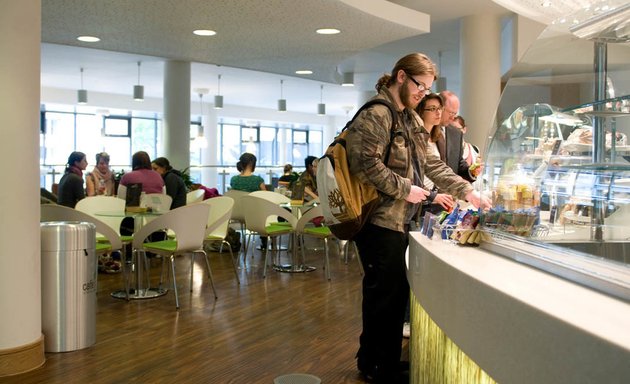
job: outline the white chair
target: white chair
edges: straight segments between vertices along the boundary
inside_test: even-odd
[[[201,189],[197,189],[189,192],[186,195],[186,205],[193,204],[193,203],[202,202],[205,194],[205,191]]]
[[[262,190],[260,191],[251,192],[250,195],[266,199],[266,200],[271,201],[277,204],[289,204],[290,202],[290,198],[280,193],[275,192],[271,191]]]
[[[302,214],[296,225],[295,231],[297,236],[301,239],[301,244],[302,260],[305,261],[305,251],[304,236],[309,236],[324,240],[325,257],[324,258],[324,268],[326,272],[326,276],[328,280],[331,280],[329,263],[329,250],[328,239],[334,238],[334,236],[328,227],[324,226],[317,227],[313,226],[309,226],[309,224],[314,218],[323,216],[321,205],[319,206],[314,206],[309,210]]]
[[[179,302],[176,278],[175,255],[191,254],[190,288],[192,292],[192,285],[195,254],[204,254],[209,279],[216,299],[217,297],[212,275],[211,269],[207,255],[203,249],[207,224],[211,206],[201,204],[187,205],[167,212],[157,217],[143,227],[134,235],[133,250],[135,254],[142,253],[145,268],[147,268],[146,251],[150,251],[163,257],[163,263],[167,257],[171,267],[171,274],[177,309],[179,309]],[[152,232],[170,228],[175,234],[177,239],[169,239],[161,241],[144,243],[146,239]]]
[[[113,215],[102,215],[97,218],[106,223],[117,232],[119,233],[120,229],[120,225],[124,217],[123,215],[125,211],[125,201],[112,196],[90,196],[81,200],[76,204],[75,209],[88,214],[94,217],[96,217],[98,213],[108,212],[121,214],[119,216]]]
[[[119,251],[122,247],[122,243],[118,234],[106,223],[90,215],[72,208],[54,204],[42,204],[40,209],[40,221],[75,221],[92,223],[95,225],[96,233],[102,235],[107,239],[107,243],[96,243],[96,253],[104,253],[112,251]]]
[[[220,252],[223,248],[223,245],[227,244],[238,284],[240,284],[240,281],[238,273],[238,257],[235,261],[232,249],[232,245],[226,239],[228,232],[229,222],[232,209],[234,205],[234,199],[227,196],[220,196],[202,201],[202,204],[210,206],[210,212],[207,225],[205,242],[220,242]]]
[[[150,193],[148,194],[142,194],[140,201],[140,207],[146,207],[151,209],[157,212],[164,212],[169,211],[172,203],[172,199],[169,195],[162,193]]]
[[[297,224],[297,220],[295,216],[275,203],[260,197],[250,195],[240,198],[245,212],[245,220],[247,229],[267,238],[268,243],[270,238],[276,238],[285,235],[292,235]],[[269,218],[282,217],[290,224],[288,225],[268,224]],[[269,249],[264,249],[264,260],[263,277],[266,277],[266,270],[268,262]],[[278,240],[277,245],[281,244]]]

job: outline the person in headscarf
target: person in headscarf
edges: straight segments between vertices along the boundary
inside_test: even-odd
[[[96,163],[97,163],[92,172],[86,175],[86,188],[88,196],[94,196],[99,195],[112,196],[114,195],[115,187],[114,175],[109,166],[110,161],[110,157],[105,151],[100,153],[96,154]]]

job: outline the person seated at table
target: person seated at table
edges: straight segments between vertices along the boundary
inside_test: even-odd
[[[85,197],[84,183],[83,176],[83,172],[86,168],[88,163],[86,159],[86,155],[82,152],[75,151],[69,155],[64,174],[59,183],[57,200],[58,204],[66,206],[71,208],[75,208],[77,202]]]
[[[133,154],[132,159],[132,171],[124,174],[119,183],[125,187],[132,184],[142,183],[142,192],[149,193],[163,193],[164,183],[162,176],[151,168],[151,161],[149,155],[144,151],[140,151]]]
[[[282,187],[290,188],[291,184],[296,181],[299,177],[299,173],[293,172],[293,165],[286,163],[283,170],[283,174],[278,180],[278,186],[284,186]]]
[[[94,196],[98,195],[113,196],[115,193],[115,186],[114,175],[109,166],[110,161],[110,157],[105,151],[100,153],[96,154],[96,165],[92,171],[86,175],[86,188],[88,196]]]
[[[317,167],[319,159],[314,156],[307,156],[305,159],[305,171],[300,175],[299,182],[300,183],[304,193],[304,200],[307,201],[318,200],[317,186],[316,179]]]
[[[256,156],[246,152],[241,155],[236,165],[237,169],[240,174],[232,177],[230,181],[230,185],[232,189],[241,191],[252,192],[260,190],[266,190],[263,178],[253,174],[256,166]]]
[[[158,157],[152,161],[151,165],[153,170],[160,174],[163,178],[166,189],[166,194],[172,197],[172,201],[170,209],[174,209],[186,205],[186,199],[187,189],[180,172],[174,169],[167,158],[163,157]]]

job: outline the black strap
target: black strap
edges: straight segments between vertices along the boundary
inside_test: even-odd
[[[384,99],[377,98],[370,100],[360,107],[351,120],[347,122],[346,126],[342,130],[342,132],[348,128],[349,128],[359,114],[364,110],[373,106],[374,105],[379,104],[387,106],[392,116],[392,124],[390,128],[390,139],[387,146],[385,151],[385,155],[383,163],[386,165],[388,162],[391,146],[394,139],[395,134],[395,130],[398,123],[398,113],[396,109],[393,104],[388,101]]]

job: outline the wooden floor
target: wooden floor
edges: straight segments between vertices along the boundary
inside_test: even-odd
[[[347,266],[335,248],[331,247],[331,281],[326,281],[323,269],[323,250],[307,252],[307,263],[318,267],[314,272],[290,274],[268,270],[268,278],[262,279],[262,262],[259,250],[253,259],[249,255],[247,268],[239,268],[241,286],[237,285],[228,253],[209,253],[219,299],[215,300],[203,268],[195,268],[193,293],[188,290],[189,257],[178,257],[177,274],[181,308],[176,312],[173,292],[156,299],[128,301],[111,298],[109,293],[123,286],[121,274],[98,274],[97,344],[83,350],[63,353],[48,353],[43,367],[28,373],[8,378],[0,378],[2,383],[272,383],[275,377],[289,373],[308,373],[321,378],[323,383],[362,383],[354,358],[361,329],[361,278],[359,264],[352,253]],[[152,274],[157,280],[160,263],[155,263]]]

